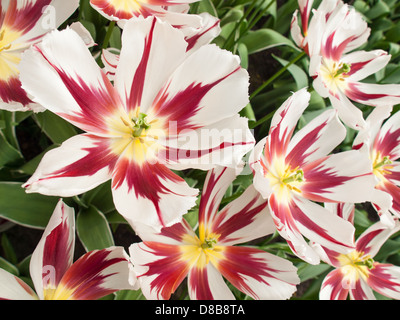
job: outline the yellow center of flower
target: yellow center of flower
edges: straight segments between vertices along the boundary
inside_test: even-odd
[[[152,117],[140,112],[140,108],[137,109],[129,114],[119,112],[108,120],[109,134],[114,137],[111,143],[111,147],[114,153],[135,161],[136,163],[141,164],[147,161],[151,161],[156,159],[158,151],[161,150],[160,139],[166,135],[162,123],[159,119],[152,119]]]
[[[21,59],[20,54],[20,50],[18,50],[18,46],[12,43],[20,37],[20,33],[11,30],[3,26],[0,30],[0,80],[7,81],[10,77],[19,75],[18,65]]]
[[[374,261],[370,255],[364,255],[364,252],[359,252],[355,250],[348,254],[341,254],[338,259],[340,265],[340,269],[344,277],[344,279],[348,281],[348,283],[353,283],[359,279],[360,277],[365,280],[369,277],[370,270],[374,268]]]
[[[135,0],[112,0],[110,1],[109,1],[111,6],[117,11],[121,11],[129,13],[132,12],[136,12],[140,11],[141,5]]]
[[[294,191],[300,193],[301,192],[300,188],[304,181],[304,172],[299,167],[292,169],[290,165],[286,165],[284,160],[276,159],[271,167],[266,171],[265,176],[270,181],[270,185],[273,189],[274,192],[281,201],[288,200],[290,199],[290,192]]]
[[[61,285],[60,285],[56,288],[51,288],[51,287],[44,289],[44,300],[72,300],[74,291],[72,290],[67,289]]]
[[[203,230],[200,225],[199,229],[200,237],[190,235],[186,235],[183,240],[184,245],[181,246],[182,255],[182,259],[188,262],[190,266],[195,266],[200,269],[205,268],[209,262],[217,264],[219,260],[223,258],[222,254],[224,247],[218,245],[219,234],[211,233],[204,235]]]
[[[372,157],[373,159],[373,172],[376,177],[381,181],[382,181],[386,180],[385,175],[392,173],[386,169],[390,169],[394,166],[391,165],[392,163],[389,156],[383,156],[378,152],[374,153]]]
[[[339,91],[344,89],[345,85],[345,81],[348,76],[347,74],[350,70],[351,65],[344,63],[338,63],[331,60],[325,59],[321,65],[320,70],[320,74],[324,83],[334,96],[338,91]]]

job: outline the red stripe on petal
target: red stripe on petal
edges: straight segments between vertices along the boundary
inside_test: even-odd
[[[123,183],[126,183],[128,187],[128,192],[133,191],[138,199],[140,197],[150,200],[154,205],[161,224],[165,226],[165,224],[161,210],[159,205],[162,194],[177,194],[165,186],[165,181],[171,181],[174,183],[183,183],[185,180],[177,175],[165,166],[161,164],[152,164],[146,163],[139,165],[134,162],[127,159],[121,158],[118,162],[113,173],[112,186],[115,189],[121,187]]]
[[[149,252],[160,258],[145,265],[149,268],[147,272],[139,276],[138,278],[147,276],[151,277],[155,275],[155,279],[150,283],[151,291],[155,290],[159,296],[167,300],[171,297],[172,294],[187,275],[189,271],[189,266],[187,262],[182,259],[182,253],[179,246],[159,243],[155,242],[143,242],[149,248]]]
[[[73,115],[61,113],[59,115],[65,118],[84,130],[90,132],[108,133],[108,127],[105,121],[106,117],[113,115],[118,108],[122,104],[119,96],[104,72],[99,69],[101,77],[96,85],[96,87],[92,85],[88,85],[80,76],[76,74],[72,76],[54,64],[49,60],[38,46],[34,46],[38,52],[40,52],[43,57],[53,69],[57,72],[67,89],[80,107],[81,111]]]
[[[28,96],[26,92],[21,87],[21,83],[18,77],[11,77],[7,80],[0,80],[0,99],[5,102],[7,103],[18,102],[22,104],[23,106],[27,106],[33,102]]]
[[[194,292],[197,300],[214,300],[214,297],[211,291],[209,284],[209,279],[208,275],[207,268],[192,268],[190,271],[189,279],[188,281],[188,285],[191,289],[192,292]]]
[[[220,21],[218,19],[215,23],[208,28],[199,33],[196,34],[190,37],[186,37],[185,39],[188,44],[186,51],[188,51],[194,47],[199,39],[205,34],[214,28],[215,28],[219,25]]]
[[[381,156],[389,156],[391,160],[395,160],[398,156],[398,153],[394,154],[393,151],[399,146],[400,140],[400,127],[399,129],[386,131],[384,135],[381,134],[383,133],[378,134],[378,138],[374,140],[373,150],[380,153]]]
[[[380,183],[376,186],[376,189],[378,189],[388,193],[392,196],[392,209],[396,211],[399,216],[400,214],[400,188],[394,184],[389,181],[385,181]]]
[[[369,300],[368,297],[367,293],[364,291],[361,278],[359,278],[354,284],[354,288],[351,288],[351,295],[352,299],[357,300]]]
[[[180,91],[172,97],[169,96],[168,89],[169,85],[162,89],[155,99],[153,105],[153,110],[156,117],[166,118],[170,121],[176,121],[178,130],[193,129],[198,129],[200,124],[191,123],[191,120],[202,108],[201,102],[208,92],[215,86],[236,72],[240,70],[240,66],[227,75],[209,84],[195,83],[190,84],[188,87]]]
[[[215,189],[219,181],[221,181],[224,176],[224,173],[229,169],[225,167],[219,172],[215,169],[209,172],[200,200],[199,209],[199,223],[205,226],[209,226],[210,221],[217,212],[219,208],[221,199],[221,192],[226,193],[227,185],[225,190],[217,190]]]
[[[233,241],[238,240],[229,236],[239,230],[253,223],[257,215],[268,206],[268,202],[266,201],[259,205],[253,208],[253,207],[261,197],[261,195],[257,195],[257,196],[250,200],[241,210],[236,213],[230,218],[225,221],[226,216],[229,212],[229,205],[221,210],[216,217],[212,224],[212,231],[217,234],[221,235],[218,241],[221,242]]]
[[[57,286],[65,273],[72,264],[73,260],[74,240],[70,238],[70,226],[68,216],[66,216],[64,204],[61,204],[61,220],[59,225],[53,229],[46,239],[43,250],[43,271],[45,275],[48,267],[54,268],[54,278],[50,277],[46,277],[47,280],[54,280],[54,283],[44,283],[44,288],[48,287]]]
[[[340,186],[344,184],[348,181],[355,178],[361,176],[341,176],[336,172],[334,168],[330,167],[324,167],[324,163],[329,157],[324,157],[308,164],[302,168],[304,171],[304,177],[305,183],[301,187],[302,196],[308,199],[319,202],[329,202],[329,200],[321,194],[328,194],[333,192],[334,188]]]
[[[239,290],[248,294],[255,298],[259,297],[246,282],[249,278],[253,278],[256,282],[261,283],[267,286],[272,286],[268,281],[268,278],[273,279],[277,279],[275,274],[279,274],[282,271],[269,267],[266,263],[265,259],[260,258],[257,254],[264,254],[264,252],[260,250],[248,247],[240,247],[226,246],[224,252],[224,259],[219,260],[217,267],[218,269],[225,278]]]
[[[26,33],[32,29],[36,24],[43,14],[43,8],[49,5],[52,0],[43,0],[29,1],[25,1],[22,7],[18,8],[18,0],[11,0],[8,7],[3,21],[2,21],[4,25],[11,28],[15,31]]]
[[[141,106],[141,102],[146,75],[147,66],[149,59],[151,51],[153,40],[153,35],[157,19],[153,18],[151,27],[149,33],[144,40],[144,49],[141,60],[137,68],[134,76],[130,93],[127,102],[127,106],[129,110],[135,110],[136,108]]]
[[[97,250],[89,252],[76,261],[67,271],[61,281],[60,285],[67,293],[71,292],[71,298],[79,300],[95,300],[116,291],[117,289],[107,288],[102,285],[108,280],[106,279],[118,273],[117,272],[111,273],[104,272],[106,269],[122,262],[129,263],[124,257],[110,258],[111,252],[110,250],[105,249],[103,250]]]
[[[324,281],[322,285],[321,290],[325,290],[330,291],[330,295],[329,299],[332,300],[346,300],[349,292],[350,286],[350,284],[347,288],[344,284],[343,286],[344,282],[343,276],[340,270],[334,270],[329,273],[324,280]]]
[[[391,270],[387,268],[393,268],[393,265],[387,264],[375,263],[373,269],[370,270],[369,276],[367,281],[370,286],[376,291],[386,296],[391,296],[387,294],[391,291],[396,293],[397,296],[400,290],[400,286],[399,279],[391,275]],[[400,268],[394,267],[398,270]]]
[[[327,126],[328,120],[323,123],[315,128],[306,135],[296,145],[288,154],[285,159],[286,163],[290,163],[293,168],[299,167],[301,168],[305,164],[305,160],[313,153],[317,151],[317,149],[312,150],[312,146],[319,138],[322,130]],[[312,151],[306,152],[310,147]]]
[[[383,98],[389,96],[386,94],[376,94],[378,93],[373,94],[365,92],[360,91],[357,85],[357,83],[353,83],[349,82],[348,85],[347,89],[345,91],[346,96],[350,99],[357,102],[362,103],[367,103],[371,100],[373,100]],[[395,96],[398,97],[400,96]]]
[[[73,177],[82,176],[89,176],[93,175],[102,169],[108,167],[109,171],[112,171],[118,158],[118,156],[111,152],[109,148],[109,143],[108,139],[104,139],[93,136],[92,135],[94,147],[84,148],[82,150],[87,151],[87,155],[75,162],[53,173],[49,178]]]
[[[293,200],[289,205],[290,214],[292,215],[294,220],[296,224],[300,224],[318,236],[323,238],[333,244],[348,248],[354,248],[346,243],[341,242],[334,237],[328,234],[326,230],[319,225],[317,221],[312,220],[298,207]],[[318,239],[311,239],[311,235],[309,240],[314,240],[318,243]]]

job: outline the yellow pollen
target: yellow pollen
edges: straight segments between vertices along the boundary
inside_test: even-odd
[[[217,245],[220,235],[212,233],[205,237],[203,241],[199,240],[204,237],[200,234],[200,238],[196,236],[186,235],[182,241],[186,244],[181,246],[182,255],[182,259],[188,262],[191,266],[195,266],[200,269],[205,268],[208,264],[210,262],[214,264],[217,264],[219,260],[223,258],[223,253],[224,247]],[[201,233],[200,227],[199,232]]]
[[[321,65],[320,70],[320,74],[325,85],[331,92],[332,94],[336,94],[340,90],[344,89],[345,84],[345,80],[348,76],[347,73],[350,72],[351,65],[346,63],[338,63],[334,61],[328,59],[324,59]]]
[[[63,286],[60,284],[55,288],[48,288],[44,289],[44,300],[72,300],[73,296],[74,290],[67,289]]]
[[[166,135],[163,123],[160,119],[152,119],[152,117],[140,112],[140,108],[136,108],[136,110],[129,113],[130,114],[120,111],[116,112],[116,114],[108,119],[109,134],[112,138],[110,139],[113,152],[118,155],[121,155],[139,164],[155,159],[158,152],[162,147],[159,140]]]
[[[18,66],[20,62],[21,58],[21,51],[25,48],[23,43],[16,43],[21,34],[3,25],[0,30],[0,80],[7,81],[12,77],[18,77],[19,73]]]
[[[372,155],[373,160],[373,165],[372,163],[373,171],[374,175],[381,181],[387,180],[386,179],[385,175],[388,175],[392,173],[388,170],[393,169],[392,162],[389,156],[384,156],[383,158],[380,152],[377,152]]]
[[[268,168],[265,174],[265,177],[268,178],[271,187],[273,188],[274,192],[279,198],[282,201],[290,199],[290,192],[294,191],[301,194],[300,188],[304,181],[304,174],[303,170],[298,167],[291,169],[290,165],[286,165],[284,159],[276,159],[272,165]]]
[[[374,261],[370,255],[364,255],[364,252],[359,252],[355,250],[348,254],[341,254],[338,258],[340,265],[340,269],[345,277],[351,282],[357,281],[360,277],[366,280],[369,276],[370,270],[374,268]]]

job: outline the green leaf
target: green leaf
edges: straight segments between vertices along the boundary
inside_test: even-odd
[[[69,138],[77,134],[75,127],[68,122],[63,119],[55,114],[49,111],[44,112],[35,114],[34,118],[39,126],[46,135],[56,144],[60,144]]]
[[[388,6],[384,1],[377,1],[375,5],[368,10],[365,14],[367,18],[372,19],[370,20],[376,19],[384,15],[385,15],[389,14],[391,10]]]
[[[217,12],[213,3],[211,0],[201,0],[203,1],[199,2],[198,12],[207,12],[212,15],[216,17],[218,16],[217,13]]]
[[[0,131],[0,167],[2,167],[8,165],[15,165],[19,162],[23,160],[23,156],[19,150],[14,147],[8,142],[3,134],[4,133]]]
[[[296,83],[297,87],[298,90],[304,88],[308,86],[308,81],[309,77],[308,76],[303,69],[296,65],[297,64],[293,64],[289,66],[287,70],[289,71]],[[272,53],[272,57],[278,61],[284,67],[290,62],[286,60],[276,56]]]
[[[251,54],[279,46],[289,46],[298,50],[298,49],[291,40],[287,38],[281,34],[272,29],[265,28],[257,30],[253,31],[249,31],[245,36],[243,36],[240,42],[246,45],[249,54]]]
[[[85,193],[82,198],[83,202],[89,205],[93,205],[103,213],[106,214],[115,210],[115,206],[113,200],[112,194],[111,181],[107,181],[109,182],[104,183],[97,187]]]
[[[240,58],[241,62],[241,67],[245,69],[248,69],[249,62],[248,55],[248,51],[246,45],[242,43],[239,43],[237,47],[238,54]]]
[[[0,182],[0,217],[10,220],[18,224],[29,227],[43,229],[45,228],[54,210],[59,198],[55,197],[51,197],[34,193],[30,194],[25,192],[21,183],[15,182]]]
[[[17,258],[15,251],[6,234],[4,232],[1,239],[1,247],[3,248],[4,256],[10,263],[14,264],[18,263]]]
[[[85,249],[88,251],[107,248],[115,245],[112,234],[108,222],[103,213],[93,206],[89,206],[88,208],[82,208],[78,214],[76,223],[77,233]]]
[[[243,16],[243,9],[233,8],[227,12],[221,20],[220,23],[221,26],[227,25],[225,24],[232,22],[236,22],[240,20]]]
[[[16,276],[19,276],[19,272],[18,268],[11,263],[4,259],[5,258],[0,257],[0,269],[3,269]]]
[[[299,277],[301,280],[301,282],[303,282],[310,279],[316,278],[320,275],[332,268],[330,265],[323,263],[317,265],[313,265],[305,263],[301,263],[298,267],[298,273]]]
[[[115,300],[146,300],[146,299],[140,289],[136,290],[123,290],[116,292],[115,296]]]

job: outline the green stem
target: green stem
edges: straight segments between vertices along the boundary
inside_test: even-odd
[[[280,76],[292,65],[302,58],[305,54],[305,52],[303,51],[300,53],[293,59],[276,73],[266,81],[250,95],[250,100],[251,100],[264,89],[270,84],[274,81]]]
[[[104,39],[103,46],[102,44],[102,49],[106,49],[108,46],[111,36],[113,32],[114,26],[115,28],[116,23],[115,21],[111,21],[108,27],[106,35]]]
[[[72,198],[75,202],[77,204],[81,207],[85,208],[86,209],[90,207],[85,203],[77,196],[73,196]]]
[[[264,15],[267,11],[272,5],[275,1],[276,0],[271,0],[265,8],[260,12],[258,14],[256,17],[257,18],[254,18],[254,14],[250,20],[249,18],[249,24],[246,30],[243,34],[245,34],[254,27],[254,26]]]
[[[223,48],[228,50],[234,45],[231,45],[231,43],[238,29],[242,23],[247,17],[253,9],[256,4],[258,0],[253,0],[253,1],[250,6],[246,11],[237,24],[236,24],[234,29],[232,30],[224,44]]]
[[[249,125],[249,128],[252,129],[253,129],[272,118],[275,112],[275,110],[271,112],[270,113],[263,117],[259,120],[255,122],[251,123],[250,121]]]

